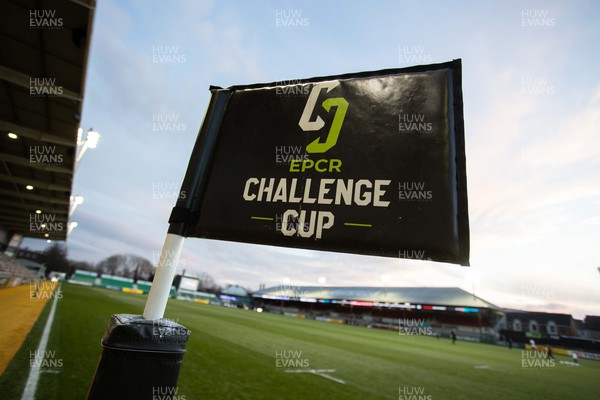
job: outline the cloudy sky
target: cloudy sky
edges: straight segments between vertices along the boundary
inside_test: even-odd
[[[156,262],[168,225],[168,218],[209,100],[208,87],[288,80],[462,59],[471,235],[471,269],[447,264],[308,251],[196,239],[186,240],[181,263],[188,271],[209,273],[221,284],[236,283],[256,289],[260,283],[310,285],[325,276],[327,285],[458,286],[498,305],[522,309],[572,313],[577,317],[600,313],[600,136],[599,22],[600,3],[592,1],[459,1],[378,1],[367,4],[362,1],[122,1],[98,0],[87,81],[82,128],[92,127],[102,135],[97,149],[88,152],[76,174],[73,192],[86,198],[73,217],[79,224],[67,241],[70,258],[95,262],[116,253],[134,253]],[[42,249],[46,242],[27,240],[23,245]],[[155,128],[169,118],[170,130]],[[290,15],[299,25],[287,27]]]

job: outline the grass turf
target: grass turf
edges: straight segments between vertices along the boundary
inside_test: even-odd
[[[171,300],[167,308],[167,315],[192,330],[178,384],[178,395],[181,400],[204,399],[428,399],[563,399],[567,398],[588,399],[596,398],[600,385],[600,362],[580,360],[580,368],[563,365],[557,361],[569,359],[557,355],[554,368],[522,368],[521,350],[482,344],[462,342],[452,345],[449,340],[417,336],[399,336],[397,332],[375,330],[281,316]],[[100,353],[100,341],[112,313],[141,313],[146,297],[100,289],[62,284],[63,296],[59,301],[47,349],[55,352],[54,358],[62,360],[57,371],[41,373],[36,399],[84,399],[92,379]],[[19,399],[29,372],[30,351],[36,350],[51,305],[49,301],[32,331],[0,380],[0,398]],[[283,372],[292,351],[304,369],[336,369],[330,375],[347,383],[343,384],[312,374]]]

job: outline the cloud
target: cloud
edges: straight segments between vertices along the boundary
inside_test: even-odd
[[[592,217],[587,219],[583,221],[583,224],[594,225],[600,225],[600,216],[595,216],[597,217]]]
[[[546,139],[544,146],[547,153],[542,159],[546,161],[542,166],[557,169],[563,169],[569,166],[579,165],[588,161],[593,161],[597,168],[600,157],[600,145],[598,141],[598,126],[600,126],[600,84],[594,90],[588,104],[584,105],[580,111],[571,117],[567,117],[567,121],[561,125],[556,134]]]
[[[310,27],[290,31],[274,28],[275,5],[191,1],[170,3],[141,1],[121,2],[105,0],[98,4],[83,120],[98,129],[102,136],[98,148],[87,154],[76,175],[75,191],[87,199],[73,217],[81,224],[67,241],[74,258],[96,261],[115,253],[137,253],[148,258],[161,249],[173,200],[153,198],[153,183],[180,183],[209,99],[208,84],[239,84],[398,66],[398,46],[424,46],[435,62],[462,56],[473,271],[479,269],[480,281],[475,283],[476,295],[499,305],[592,313],[596,310],[600,297],[597,289],[596,253],[600,176],[597,128],[600,124],[600,92],[592,65],[596,65],[597,53],[592,51],[597,29],[590,12],[585,15],[571,7],[552,7],[550,11],[557,21],[555,29],[538,30],[520,27],[521,6],[506,4],[473,8],[472,3],[453,8],[453,19],[416,4],[409,6],[420,12],[407,14],[392,4],[385,14],[357,6],[337,10],[334,5],[302,4],[302,15],[310,18]],[[286,277],[296,284],[315,284],[319,276],[326,276],[328,285],[383,285],[382,275],[390,276],[389,286],[458,286],[470,291],[474,286],[467,276],[470,269],[446,264],[299,250],[189,238],[185,243],[182,257],[188,270],[209,272],[219,283],[230,282],[255,287],[260,283],[276,284]],[[174,114],[187,125],[185,131],[174,133],[152,131],[152,122],[155,114]],[[153,63],[153,46],[167,46],[185,56],[185,62],[170,64]],[[523,294],[522,282],[542,282],[552,289],[555,299],[538,299]],[[335,11],[340,18],[328,18]]]

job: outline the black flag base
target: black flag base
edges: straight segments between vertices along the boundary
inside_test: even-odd
[[[117,314],[111,316],[108,328],[102,340],[102,354],[88,396],[88,400],[123,399],[152,399],[156,395],[177,393],[177,382],[187,341],[191,331],[179,324],[164,318],[152,320],[148,320],[139,315],[123,314]]]

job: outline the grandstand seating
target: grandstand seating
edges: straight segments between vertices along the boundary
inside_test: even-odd
[[[100,285],[106,288],[118,290],[122,290],[124,288],[129,289],[133,289],[134,279],[104,274],[101,277]]]
[[[263,299],[259,304],[268,312],[331,322],[342,322],[350,325],[363,326],[383,329],[398,330],[402,320],[420,320],[424,327],[429,327],[434,335],[449,337],[452,330],[460,340],[479,341],[492,341],[495,336],[494,331],[491,326],[492,322],[488,314],[479,315],[475,313],[465,313],[453,311],[447,311],[390,309],[379,307],[368,307],[352,306],[329,303],[309,303],[291,300],[282,301],[278,300]]]
[[[138,280],[136,284],[134,285],[137,289],[142,291],[144,294],[148,294],[150,291],[152,284],[152,282]],[[169,297],[173,298],[177,297],[177,292],[174,286],[172,286],[170,290]]]
[[[5,254],[0,253],[0,287],[10,287],[31,282],[37,279],[34,272],[31,271],[19,263],[14,259],[5,255]]]
[[[141,290],[145,293],[147,294],[150,291],[152,283],[148,281],[144,281],[138,280],[137,283],[137,289]]]
[[[96,285],[97,273],[88,271],[80,270],[76,270],[68,282],[71,283],[83,285],[88,286],[92,286]]]
[[[138,281],[135,284],[133,279],[119,276],[115,276],[107,274],[103,274],[100,278],[96,277],[99,273],[81,270],[76,270],[75,272],[68,281],[70,283],[88,286],[102,287],[115,290],[133,292],[140,291],[145,294],[149,293],[152,283],[147,281]],[[177,296],[177,292],[174,286],[172,286],[169,295],[172,299]]]
[[[209,293],[179,289],[177,296],[177,299],[191,301],[204,302],[208,304],[220,305],[221,303],[216,295]]]

